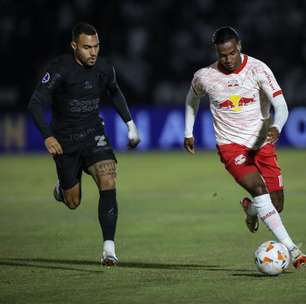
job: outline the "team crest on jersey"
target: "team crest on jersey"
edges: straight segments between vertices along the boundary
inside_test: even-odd
[[[243,97],[239,95],[232,95],[227,99],[223,101],[222,101],[218,104],[218,108],[221,109],[225,109],[234,111],[238,112],[242,111],[242,109],[243,107],[255,102],[255,100],[253,97],[249,98],[247,97]]]
[[[227,86],[230,87],[235,87],[239,86],[239,83],[237,79],[232,79],[228,80]]]
[[[48,72],[43,76],[42,81],[42,83],[47,83],[50,79],[50,75]]]

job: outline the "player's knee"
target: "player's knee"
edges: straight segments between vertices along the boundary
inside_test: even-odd
[[[272,202],[276,210],[280,213],[283,211],[284,207],[284,194],[282,190],[278,191],[272,192],[270,194]]]
[[[116,185],[116,181],[114,177],[108,176],[110,177],[104,177],[100,179],[99,186],[101,190],[108,190],[115,189]]]
[[[281,213],[283,211],[284,207],[283,201],[273,201],[273,204],[275,208],[278,212],[279,213]]]
[[[65,196],[65,203],[69,209],[75,209],[79,206],[81,202],[81,198],[79,196],[67,195],[69,196]]]
[[[268,193],[266,186],[261,177],[258,173],[251,173],[243,178],[243,179],[239,181],[240,185],[241,185],[254,197],[262,195]]]
[[[257,196],[262,195],[267,193],[267,190],[265,185],[263,184],[265,183],[257,183],[255,184],[254,184],[251,190],[252,191],[250,191],[253,196]]]
[[[281,213],[283,211],[284,207],[283,203],[279,204],[276,208],[279,213]]]
[[[64,191],[65,204],[66,204],[69,209],[75,209],[80,205],[81,201],[81,189],[79,185],[77,184],[71,188]]]
[[[97,163],[93,166],[89,168],[89,170],[94,178],[100,190],[102,190],[102,191],[115,189],[116,185],[116,164],[114,160],[106,160]]]

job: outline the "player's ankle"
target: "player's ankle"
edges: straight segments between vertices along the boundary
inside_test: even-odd
[[[105,252],[105,254],[110,255],[114,255],[115,257],[115,244],[113,240],[105,240],[103,244],[103,252]]]
[[[301,255],[302,255],[302,251],[296,246],[295,246],[289,249],[289,251],[290,255],[292,260],[294,260]]]

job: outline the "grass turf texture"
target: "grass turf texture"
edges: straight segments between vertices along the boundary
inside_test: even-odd
[[[121,263],[117,268],[102,268],[99,263],[101,252],[101,236],[97,216],[98,191],[89,176],[83,176],[83,202],[77,210],[70,210],[54,200],[51,194],[56,178],[53,162],[48,156],[1,156],[0,163],[0,303],[175,303],[304,303],[306,295],[305,281],[306,271],[295,271],[291,265],[287,272],[277,277],[265,277],[256,271],[254,261],[254,251],[261,242],[274,238],[262,224],[257,234],[250,234],[244,224],[244,216],[238,201],[245,193],[233,180],[224,169],[215,152],[198,152],[195,156],[179,153],[118,154],[118,185],[119,217],[117,236],[117,253]],[[283,221],[296,242],[305,242],[306,151],[279,150],[279,161],[282,167],[286,186],[286,197]]]

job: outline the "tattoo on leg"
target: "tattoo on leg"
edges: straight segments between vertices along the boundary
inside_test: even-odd
[[[106,177],[106,176],[114,178],[116,178],[116,166],[114,161],[101,161],[103,162],[96,163],[94,167],[95,169],[96,176],[102,177]]]

